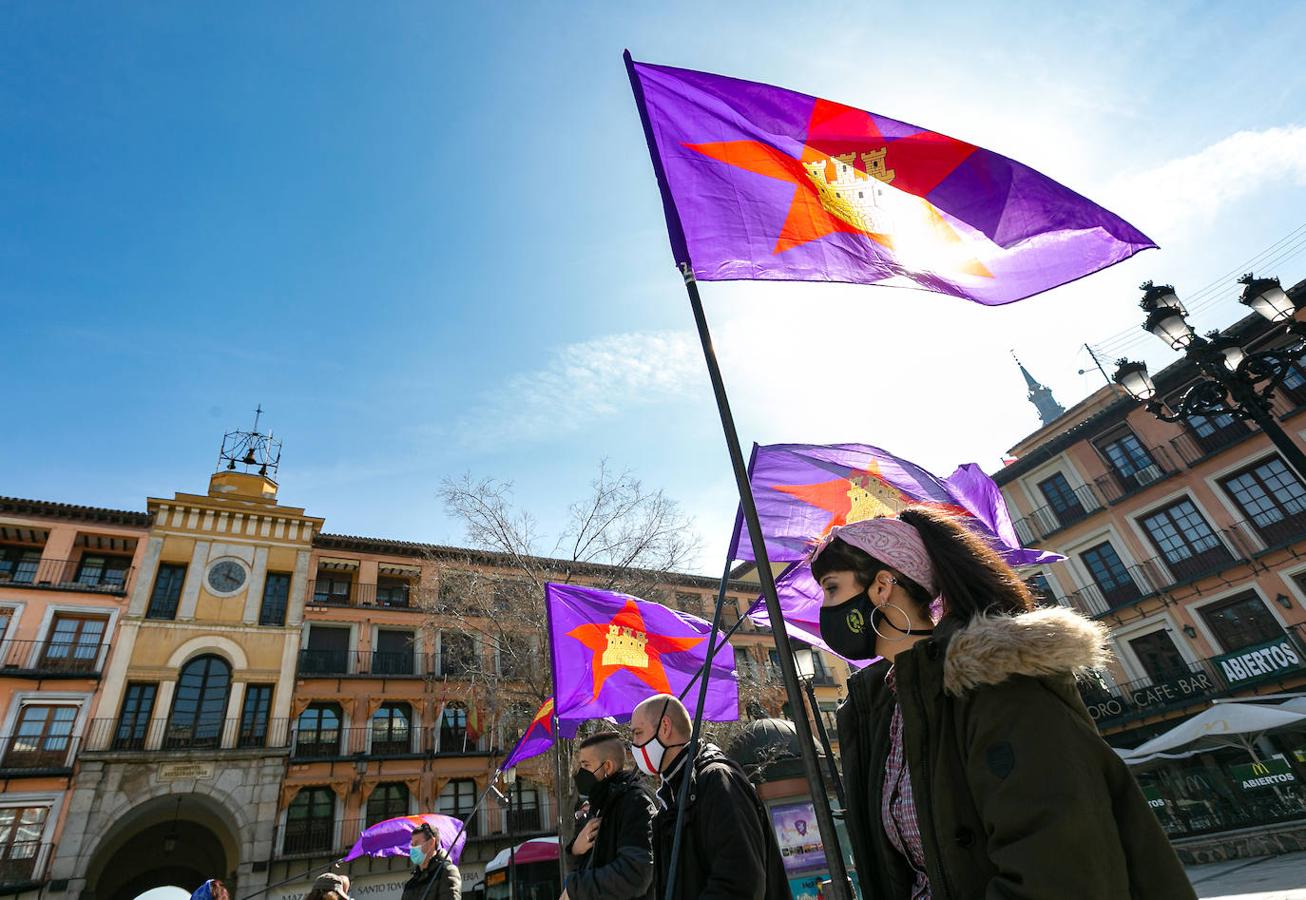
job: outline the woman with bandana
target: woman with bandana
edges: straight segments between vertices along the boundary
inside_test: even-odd
[[[847,819],[861,885],[868,900],[961,900],[995,898],[1100,900],[1194,898],[1194,891],[1133,777],[1098,732],[1075,688],[1075,673],[1104,664],[1106,629],[1065,608],[1036,608],[1026,585],[992,548],[948,514],[913,506],[893,518],[872,519],[834,529],[812,555],[812,571],[823,592],[820,633],[833,650],[850,659],[881,658],[852,677],[837,717],[848,806]]]

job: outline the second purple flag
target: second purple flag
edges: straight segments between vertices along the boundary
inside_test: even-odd
[[[680,694],[706,661],[711,625],[703,619],[623,594],[578,585],[550,583],[545,586],[552,654],[557,718],[560,725],[610,716],[625,720],[641,700],[659,693]],[[713,721],[730,721],[738,718],[738,687],[734,672],[734,651],[719,633],[703,718]]]
[[[1020,566],[1057,562],[1064,558],[1056,553],[1022,547],[998,487],[975,463],[963,465],[945,479],[877,447],[861,444],[816,445],[781,444],[756,447],[749,474],[770,561],[776,562],[800,561],[832,527],[895,513],[906,505],[925,504],[957,514],[1001,551],[1010,564]],[[731,545],[731,559],[753,560],[753,552],[746,530],[739,521]]]

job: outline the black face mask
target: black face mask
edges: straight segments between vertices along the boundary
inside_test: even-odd
[[[597,788],[605,779],[601,779],[593,772],[580,767],[573,775],[573,780],[579,795],[587,798],[592,796]]]
[[[832,606],[823,606],[820,611],[819,626],[822,639],[838,654],[848,659],[867,659],[875,656],[875,633],[872,627],[872,618],[876,613],[866,592],[860,592],[842,603]]]
[[[835,606],[821,607],[819,626],[822,639],[838,654],[849,659],[869,659],[876,655],[876,629],[886,627],[903,635],[918,635],[927,636],[933,634],[933,629],[899,628],[884,611],[871,603],[868,591],[864,591]]]

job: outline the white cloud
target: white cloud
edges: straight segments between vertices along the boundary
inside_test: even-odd
[[[475,447],[490,446],[506,442],[538,442],[571,434],[591,424],[645,406],[667,402],[693,393],[703,382],[703,366],[698,346],[689,332],[661,331],[616,334],[564,346],[551,352],[548,362],[539,369],[518,373],[483,396],[474,413],[460,419],[456,430],[462,442]]]
[[[1166,236],[1180,230],[1210,225],[1223,208],[1279,180],[1291,180],[1298,186],[1306,185],[1306,126],[1285,126],[1235,133],[1193,154],[1166,162],[1152,169],[1124,176],[1113,183],[1109,191],[1121,206],[1134,211],[1131,221],[1164,245]]]

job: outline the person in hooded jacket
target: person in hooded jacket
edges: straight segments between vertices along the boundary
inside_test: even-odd
[[[577,793],[588,799],[588,819],[569,848],[577,864],[565,881],[561,900],[653,900],[653,856],[651,832],[656,806],[637,773],[627,770],[624,742],[617,733],[607,732],[587,737],[578,747],[578,769],[574,775]]]
[[[643,700],[631,715],[631,749],[639,770],[662,779],[656,795],[660,809],[653,823],[656,897],[665,899],[670,875],[680,789],[686,777],[690,782],[673,900],[792,900],[776,838],[767,813],[742,767],[710,742],[702,742],[691,767],[686,752],[692,733],[692,720],[685,706],[674,696],[662,694]]]
[[[411,876],[404,886],[401,900],[460,900],[462,883],[461,874],[440,844],[438,832],[428,823],[424,822],[411,832],[409,856],[415,867]]]
[[[1065,608],[1035,608],[1030,591],[996,551],[950,515],[927,507],[908,507],[897,515],[834,528],[812,555],[812,571],[823,592],[819,631],[831,648],[849,659],[883,658],[850,677],[847,698],[837,713],[847,802],[847,822],[863,893],[867,900],[967,900],[971,899],[1186,900],[1196,895],[1157,820],[1125,764],[1101,738],[1075,687],[1075,673],[1104,664],[1106,629]]]

